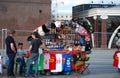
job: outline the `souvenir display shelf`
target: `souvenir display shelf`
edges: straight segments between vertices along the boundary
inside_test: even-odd
[[[53,34],[54,33],[50,33],[46,34],[44,37],[43,36],[44,42],[48,50],[51,51],[51,49],[54,53],[56,51],[60,51],[63,52],[61,51],[65,52],[63,51],[66,44],[66,43],[70,43],[68,44],[72,46],[74,43],[78,43],[79,45],[79,39],[80,41],[79,37],[80,39],[79,34],[77,34],[76,35],[75,30],[72,30],[68,33],[63,34],[65,33],[58,33],[60,32]]]
[[[73,43],[78,43],[79,45],[80,38],[79,34],[77,34],[75,33],[75,29],[73,29],[68,32],[64,32],[66,31],[63,32],[51,33],[46,34],[43,38],[45,44],[47,48],[47,51],[42,52],[45,54],[43,55],[47,54],[52,55],[52,54],[57,55],[58,54],[65,55],[63,54],[70,55],[70,60],[69,61],[71,61],[71,63],[69,62],[70,64],[69,63],[68,68],[66,67],[68,69],[64,69],[63,67],[62,71],[57,71],[58,68],[55,69],[54,72],[61,72],[65,71],[68,72],[72,72],[70,71],[76,69],[74,64],[72,63],[72,59],[72,55],[76,55],[78,53],[82,52],[86,53],[83,51],[74,51],[64,50],[64,48],[66,44],[67,41],[71,46],[75,44]],[[61,61],[58,59],[58,60],[56,59],[57,57],[53,59],[52,60],[50,56],[50,59],[47,61],[53,60],[51,61],[56,60],[56,64],[59,60],[59,64],[61,62],[62,62],[63,65],[64,61],[63,60],[69,59],[65,57],[65,59],[63,56]],[[82,66],[78,68],[81,70],[81,67],[82,69],[85,65]],[[51,69],[47,69],[47,70],[52,71]],[[70,65],[71,66],[72,69],[70,69]],[[43,69],[46,70],[46,68]],[[44,59],[46,59],[45,57]],[[58,65],[57,63],[56,65]],[[45,61],[46,63],[46,60]]]

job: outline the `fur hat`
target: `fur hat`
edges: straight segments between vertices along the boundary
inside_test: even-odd
[[[44,24],[40,26],[34,31],[37,31],[40,36],[43,36],[50,31],[47,27],[47,26],[48,25]]]

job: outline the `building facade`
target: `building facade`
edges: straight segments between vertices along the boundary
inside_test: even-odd
[[[119,19],[120,21],[120,7],[118,5],[112,4],[83,4],[85,5],[80,5],[73,7],[73,18],[77,17],[82,18],[87,18],[91,23],[94,29],[94,47],[99,48],[107,48],[109,43],[110,38],[113,32],[120,24]],[[113,46],[112,44],[112,47],[115,47],[115,42]]]
[[[30,31],[34,30],[39,24],[47,23],[45,22],[51,21],[51,0],[0,0],[0,30],[2,29],[4,29],[11,30],[11,29],[18,30],[24,30],[22,31],[17,32],[16,42],[17,40],[17,42],[21,41],[25,43],[27,36],[31,34],[25,32],[28,30]],[[3,34],[2,32],[1,30],[0,36],[1,35],[3,35],[4,31],[5,30],[3,30]],[[0,46],[1,48],[1,44]]]

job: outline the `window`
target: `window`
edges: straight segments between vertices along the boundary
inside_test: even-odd
[[[39,13],[42,13],[42,10],[40,8]]]

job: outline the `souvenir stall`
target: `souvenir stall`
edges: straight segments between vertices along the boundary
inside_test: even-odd
[[[43,29],[43,27],[44,25],[39,27],[34,31],[37,31],[42,37],[43,41],[47,48],[46,50],[41,50],[43,51],[41,55],[40,53],[39,67],[38,67],[40,71],[46,70],[44,71],[49,71],[50,73],[63,72],[63,74],[69,74],[74,70],[81,70],[82,72],[84,71],[86,67],[85,62],[89,60],[89,56],[88,58],[86,51],[88,50],[89,51],[91,50],[91,46],[89,45],[91,41],[91,37],[90,34],[91,32],[89,28],[92,26],[88,24],[89,23],[85,21],[82,23],[77,23],[74,21],[73,21],[68,24],[64,24],[66,23],[62,21],[59,25],[61,25],[56,27],[56,24],[51,22],[49,30],[46,31],[47,28]],[[89,42],[88,46],[86,47],[85,48],[87,42]],[[35,67],[32,68],[35,69]],[[42,31],[43,33],[40,32]]]

